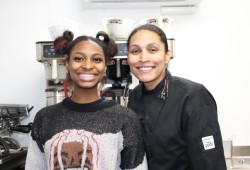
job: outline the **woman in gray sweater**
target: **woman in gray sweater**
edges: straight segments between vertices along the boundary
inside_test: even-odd
[[[26,162],[26,170],[61,170],[68,169],[73,170],[77,169],[100,170],[108,170],[131,169],[145,170],[147,167],[142,140],[141,128],[135,113],[128,108],[124,107],[117,103],[100,96],[100,92],[98,85],[103,79],[106,69],[106,58],[115,56],[117,49],[115,42],[104,32],[99,32],[95,38],[85,36],[81,36],[73,40],[73,33],[69,31],[65,31],[62,37],[57,38],[54,45],[56,52],[62,54],[66,54],[68,58],[66,65],[69,74],[67,78],[71,83],[73,87],[73,91],[72,96],[66,98],[61,102],[57,104],[43,108],[36,114],[31,135]]]

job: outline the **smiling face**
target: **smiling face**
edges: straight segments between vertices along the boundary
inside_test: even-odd
[[[131,37],[130,42],[128,49],[128,62],[130,66],[130,68],[133,74],[142,82],[143,82],[147,90],[151,90],[155,88],[161,81],[165,76],[165,67],[169,60],[170,60],[170,56],[169,52],[167,52],[166,53],[164,44],[161,40],[159,36],[155,32],[147,30],[140,30],[137,32]]]
[[[82,41],[76,44],[70,53],[70,58],[66,65],[73,83],[74,91],[76,91],[79,89],[93,89],[97,91],[97,88],[98,84],[103,78],[105,71],[106,71],[105,58],[102,48],[96,43],[92,41],[88,40],[89,41]]]

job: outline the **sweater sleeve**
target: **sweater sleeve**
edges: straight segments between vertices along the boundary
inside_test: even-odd
[[[143,170],[147,170],[147,163],[144,149],[143,144],[141,127],[139,122],[137,118],[136,119],[136,114],[130,109],[128,109],[129,115],[126,120],[122,130],[124,140],[123,142],[124,148],[121,153],[121,168],[124,169]]]
[[[44,152],[42,153],[37,144],[31,137],[30,139],[28,149],[28,151],[26,159],[25,170],[35,170],[33,169],[39,170],[43,170],[47,169],[46,165],[47,165]]]
[[[144,157],[143,162],[136,167],[132,169],[125,169],[128,170],[148,170],[147,159],[146,160],[146,155],[144,155]]]

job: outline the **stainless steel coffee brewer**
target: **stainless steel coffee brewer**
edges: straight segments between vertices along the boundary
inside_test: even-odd
[[[12,133],[17,132],[28,133],[30,132],[32,127],[32,123],[26,124],[28,125],[22,125],[20,121],[29,116],[29,112],[31,111],[33,107],[29,108],[28,105],[10,104],[0,104],[0,169],[13,169],[22,166],[24,166],[26,158],[27,148],[21,147],[20,142],[15,139],[12,137]]]
[[[65,94],[63,84],[67,73],[66,66],[66,55],[57,55],[55,54],[55,50],[53,45],[53,41],[38,41],[40,42],[36,42],[36,57],[39,62],[43,63],[45,69],[46,83],[46,90],[45,88],[46,96],[46,104],[47,106],[52,105],[61,101],[65,98]]]
[[[127,46],[126,41],[116,41],[116,43],[118,47],[118,52],[116,56],[108,59],[107,64],[107,68],[105,86],[106,86],[105,91],[105,98],[114,100],[124,106],[128,105],[127,104],[128,94],[129,90],[129,86],[132,82],[132,77],[130,73],[130,69],[128,64],[127,61]]]

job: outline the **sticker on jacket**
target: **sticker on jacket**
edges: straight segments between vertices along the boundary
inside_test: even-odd
[[[206,136],[208,137],[203,137],[202,140],[204,148],[204,150],[208,150],[216,148],[215,147],[215,145],[213,136]]]

